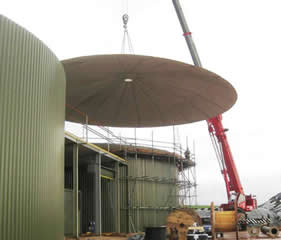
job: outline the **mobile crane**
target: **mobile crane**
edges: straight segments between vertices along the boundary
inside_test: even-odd
[[[250,195],[245,195],[238,173],[225,132],[228,130],[223,127],[222,120],[222,114],[207,120],[208,128],[209,133],[217,156],[226,187],[228,203],[220,205],[223,210],[230,210],[234,209],[234,202],[233,196],[235,196],[239,208],[244,211],[251,211],[257,207],[257,202],[254,196]],[[172,0],[178,17],[183,31],[183,34],[185,38],[195,66],[203,67],[202,66],[200,59],[190,32],[182,9],[179,0]]]
[[[227,195],[228,199],[228,203],[220,205],[225,210],[231,210],[234,208],[232,198],[232,193],[236,197],[239,208],[245,211],[251,211],[257,208],[257,202],[255,198],[251,195],[245,195],[235,164],[227,138],[225,132],[228,130],[223,128],[222,121],[222,114],[208,120],[207,119],[209,133],[211,137],[218,160],[220,164],[221,172],[223,176],[225,182]]]

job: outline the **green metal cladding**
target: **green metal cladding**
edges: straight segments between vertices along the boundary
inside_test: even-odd
[[[62,66],[54,54],[39,40],[33,35],[8,19],[0,15],[0,239],[7,240],[63,240],[64,185],[64,124],[65,102],[65,74]]]
[[[166,218],[173,209],[174,208],[179,206],[178,188],[175,182],[177,179],[177,169],[175,159],[166,155],[165,159],[160,159],[159,157],[135,155],[134,154],[127,157],[128,163],[128,189],[126,189],[126,182],[122,178],[126,174],[121,171],[121,191],[128,191],[128,200],[122,197],[125,193],[121,193],[121,232],[133,232],[144,231],[146,227],[155,227],[167,224],[166,223]],[[127,223],[127,215],[129,219],[129,223]]]

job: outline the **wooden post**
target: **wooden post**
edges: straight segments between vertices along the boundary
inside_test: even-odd
[[[239,232],[238,217],[238,210],[237,199],[235,199],[234,203],[235,217],[236,231],[236,240],[239,240]]]
[[[216,236],[215,225],[215,215],[214,206],[214,202],[211,202],[211,226],[212,236],[213,240],[216,240]]]

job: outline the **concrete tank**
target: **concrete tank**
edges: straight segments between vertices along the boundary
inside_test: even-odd
[[[65,76],[63,68],[55,55],[39,40],[33,35],[0,14],[0,150],[0,239],[13,240],[19,239],[26,240],[62,240],[63,236],[64,160],[64,125],[65,103]]]

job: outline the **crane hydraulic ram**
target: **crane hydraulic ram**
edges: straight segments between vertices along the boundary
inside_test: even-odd
[[[212,141],[220,166],[223,177],[225,182],[228,200],[228,204],[222,204],[221,207],[225,210],[230,210],[234,208],[232,196],[234,194],[236,198],[238,203],[238,207],[246,211],[251,211],[257,207],[257,203],[255,198],[251,195],[245,195],[235,164],[227,138],[225,133],[227,130],[223,128],[222,119],[222,115],[217,116],[207,120],[209,133],[211,137]],[[202,66],[200,59],[190,32],[182,9],[179,0],[172,0],[178,17],[183,30],[185,39],[191,54],[195,66],[203,67]]]

